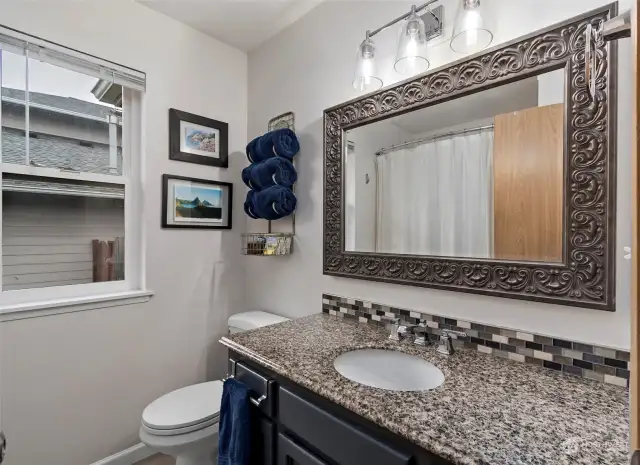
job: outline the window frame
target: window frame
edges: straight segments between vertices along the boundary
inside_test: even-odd
[[[135,71],[143,76],[142,87],[135,85],[131,88],[123,84],[122,107],[124,116],[122,124],[122,176],[92,173],[78,173],[57,169],[5,163],[0,163],[1,173],[21,174],[66,180],[77,180],[113,184],[123,186],[125,191],[124,204],[125,249],[126,253],[124,280],[4,291],[0,281],[0,321],[17,318],[13,313],[25,311],[25,317],[38,316],[39,312],[54,313],[65,313],[69,310],[55,310],[67,307],[74,307],[72,311],[116,305],[147,301],[153,293],[146,290],[143,246],[144,222],[139,220],[142,216],[142,167],[144,148],[142,125],[144,114],[144,73]],[[8,42],[8,37],[17,40],[29,40],[24,55],[27,62],[27,84],[28,80],[28,60],[33,57],[30,53],[34,46],[38,48],[37,59],[73,71],[100,78],[105,72],[106,64],[116,67],[110,70],[114,82],[118,83],[116,72],[130,72],[134,70],[70,49],[0,26],[0,50],[14,53],[18,47]],[[28,84],[25,88],[25,125],[26,147],[29,139],[28,112]],[[98,72],[86,73],[78,65],[67,66],[68,62],[95,65]],[[0,244],[2,244],[2,198],[4,194],[0,175]],[[1,157],[2,135],[0,131],[0,161]],[[0,105],[0,128],[2,124],[2,109]],[[2,270],[3,258],[0,253],[0,270]]]

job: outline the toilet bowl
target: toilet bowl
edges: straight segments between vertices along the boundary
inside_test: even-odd
[[[223,385],[222,381],[218,380],[184,387],[164,395],[149,404],[143,411],[140,432],[140,440],[153,450],[176,458],[176,465],[216,465],[217,455],[220,407]],[[263,311],[254,311],[237,314],[229,318],[229,330],[231,334],[287,321],[288,319]]]

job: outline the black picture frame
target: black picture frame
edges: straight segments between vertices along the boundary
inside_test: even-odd
[[[164,229],[215,229],[217,230],[232,229],[233,184],[232,183],[180,176],[168,174],[162,174],[162,210],[161,227]],[[170,180],[185,181],[208,185],[224,187],[228,189],[228,195],[222,208],[227,210],[227,222],[223,225],[217,225],[205,224],[201,225],[193,224],[173,224],[168,222],[168,208],[169,184]]]
[[[169,112],[169,158],[172,160],[224,168],[228,168],[228,123],[223,122],[179,110],[170,107]],[[219,158],[185,152],[181,151],[180,124],[181,121],[187,122],[206,127],[218,130],[220,135],[219,150]]]

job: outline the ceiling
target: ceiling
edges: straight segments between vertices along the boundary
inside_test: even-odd
[[[245,51],[249,51],[279,32],[300,18],[324,0],[135,0],[140,3],[230,45]]]

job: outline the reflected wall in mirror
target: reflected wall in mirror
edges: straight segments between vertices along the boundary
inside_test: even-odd
[[[563,255],[563,197],[565,70],[559,69],[353,129],[345,132],[345,250],[356,252],[548,262],[561,262]]]

